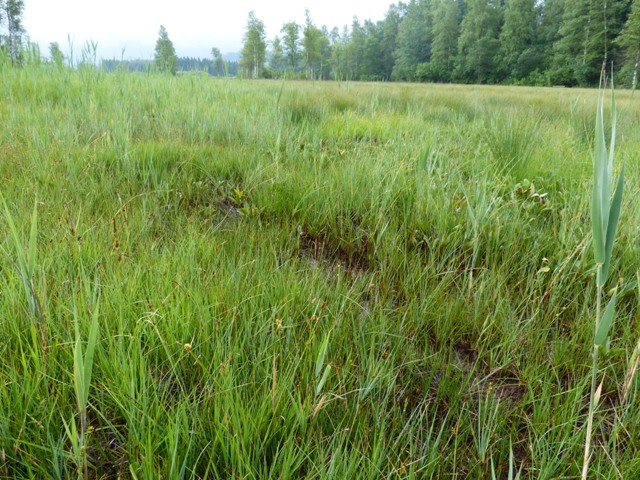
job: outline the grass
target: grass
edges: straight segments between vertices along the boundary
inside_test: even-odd
[[[246,81],[97,72],[88,66],[77,71],[41,68],[5,69],[0,78],[0,173],[6,206],[0,301],[0,478],[440,478],[577,478],[581,471],[588,409],[596,286],[589,222],[593,136],[585,134],[583,119],[594,118],[596,91],[460,86]],[[610,285],[620,285],[609,353],[600,359],[601,397],[594,419],[590,470],[596,478],[632,478],[639,467],[638,384],[627,376],[637,357],[637,296],[632,284],[639,269],[636,195],[626,195],[612,257]],[[626,191],[636,191],[639,112],[628,91],[618,91],[617,158],[626,165]],[[90,380],[78,383],[80,362],[86,365],[89,338],[96,338]],[[80,423],[86,395],[86,436]],[[91,337],[93,313],[100,332]]]

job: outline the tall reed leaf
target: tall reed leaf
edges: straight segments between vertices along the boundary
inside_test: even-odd
[[[616,189],[612,199],[611,194],[613,179],[613,172],[616,126],[616,111],[615,96],[612,82],[612,136],[608,156],[606,145],[604,126],[604,100],[602,90],[599,94],[595,125],[594,164],[594,186],[592,196],[592,226],[595,261],[598,267],[597,276],[597,283],[599,287],[603,286],[607,279],[616,230],[618,224],[623,191],[624,177],[624,166],[617,181]]]
[[[598,355],[601,349],[607,351],[609,343],[609,333],[615,317],[615,306],[618,295],[614,292],[603,313],[601,308],[602,300],[602,289],[608,277],[611,257],[616,231],[618,225],[624,185],[624,166],[618,178],[615,191],[611,199],[611,191],[613,180],[614,154],[616,127],[616,110],[614,86],[612,80],[612,121],[610,147],[607,155],[604,127],[604,96],[603,89],[599,89],[595,128],[594,157],[594,183],[592,195],[592,230],[595,260],[597,269],[596,282],[596,318],[592,354],[591,390],[586,433],[582,473],[581,480],[587,480],[591,455],[591,439],[593,428],[594,415],[597,408],[602,384],[596,389],[598,373]]]

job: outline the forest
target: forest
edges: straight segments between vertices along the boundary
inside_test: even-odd
[[[624,84],[635,83],[640,55],[640,0],[412,0],[391,5],[381,21],[353,19],[352,24],[341,29],[316,26],[308,10],[303,26],[292,22],[283,25],[280,34],[267,40],[263,23],[251,12],[247,22],[241,60],[242,74],[254,77],[298,77],[314,79],[333,79],[501,84],[592,86],[597,84],[603,63],[612,64]]]

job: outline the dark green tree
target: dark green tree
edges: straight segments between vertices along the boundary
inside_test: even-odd
[[[382,22],[376,24],[369,20],[365,20],[364,24],[365,38],[360,74],[360,79],[370,81],[378,81],[384,78],[381,50],[382,52]]]
[[[357,17],[354,17],[352,22],[349,40],[345,45],[346,75],[348,79],[355,80],[359,80],[360,78],[361,70],[365,47],[366,33],[363,27],[360,23]]]
[[[461,23],[459,35],[457,64],[454,73],[456,79],[465,82],[486,83],[496,79],[496,62],[500,44],[498,37],[502,21],[502,13],[499,0],[467,0],[468,11]]]
[[[434,11],[433,36],[433,40],[431,52],[431,61],[429,65],[429,72],[430,80],[438,82],[447,82],[451,81],[451,76],[457,54],[459,30],[461,18],[461,12],[457,0],[435,0]]]
[[[632,70],[632,87],[635,91],[637,85],[638,73],[638,68],[640,64],[640,0],[633,0],[630,13],[622,31],[617,39],[617,43],[621,48],[625,56],[625,63],[628,70]]]
[[[394,54],[397,48],[397,39],[399,26],[404,13],[399,5],[391,5],[388,10],[381,26],[382,38],[380,48],[381,75],[384,80],[390,80],[395,62]]]
[[[255,14],[252,10],[248,16],[240,62],[242,66],[244,74],[253,78],[259,78],[262,74],[266,58],[266,40],[265,27],[263,22],[256,18]]]
[[[527,76],[540,65],[543,53],[538,41],[538,26],[539,12],[535,0],[507,0],[504,12],[504,23],[499,37],[500,43],[499,58],[497,64],[500,70],[501,76],[514,80],[521,79]]]
[[[161,72],[175,75],[177,68],[177,57],[173,43],[169,38],[168,33],[165,27],[161,25],[159,32],[159,37],[156,43],[155,49],[154,62],[157,69]]]
[[[543,70],[547,76],[554,63],[555,45],[560,40],[560,29],[564,12],[565,0],[545,0],[542,5],[540,22],[539,27],[539,33],[540,47],[542,51],[542,60],[539,66],[542,72]]]
[[[429,62],[431,58],[432,30],[432,23],[431,0],[412,0],[407,6],[407,10],[399,26],[397,38],[397,47],[395,55],[395,63],[392,76],[397,80],[408,80],[412,81],[419,80],[417,73],[418,67]]]
[[[599,80],[602,65],[610,60],[615,60],[617,53],[617,46],[613,41],[619,33],[623,25],[623,20],[628,10],[627,0],[572,0],[566,1],[562,21],[559,30],[559,39],[555,44],[554,66],[551,73],[554,83],[576,84],[583,85],[596,85]]]

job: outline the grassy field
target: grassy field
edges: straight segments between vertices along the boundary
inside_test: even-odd
[[[595,306],[595,272],[591,242],[590,205],[596,91],[494,87],[216,80],[201,76],[165,77],[64,69],[3,69],[0,78],[0,190],[4,199],[0,264],[0,478],[212,478],[257,479],[508,478],[510,467],[527,479],[577,478],[580,474],[588,409]],[[637,380],[624,387],[638,339],[639,190],[640,107],[629,91],[619,91],[616,164],[626,163],[625,199],[606,297],[618,285],[618,311],[609,353],[601,358],[604,384],[593,437],[592,478],[637,478],[640,467],[640,397]]]

